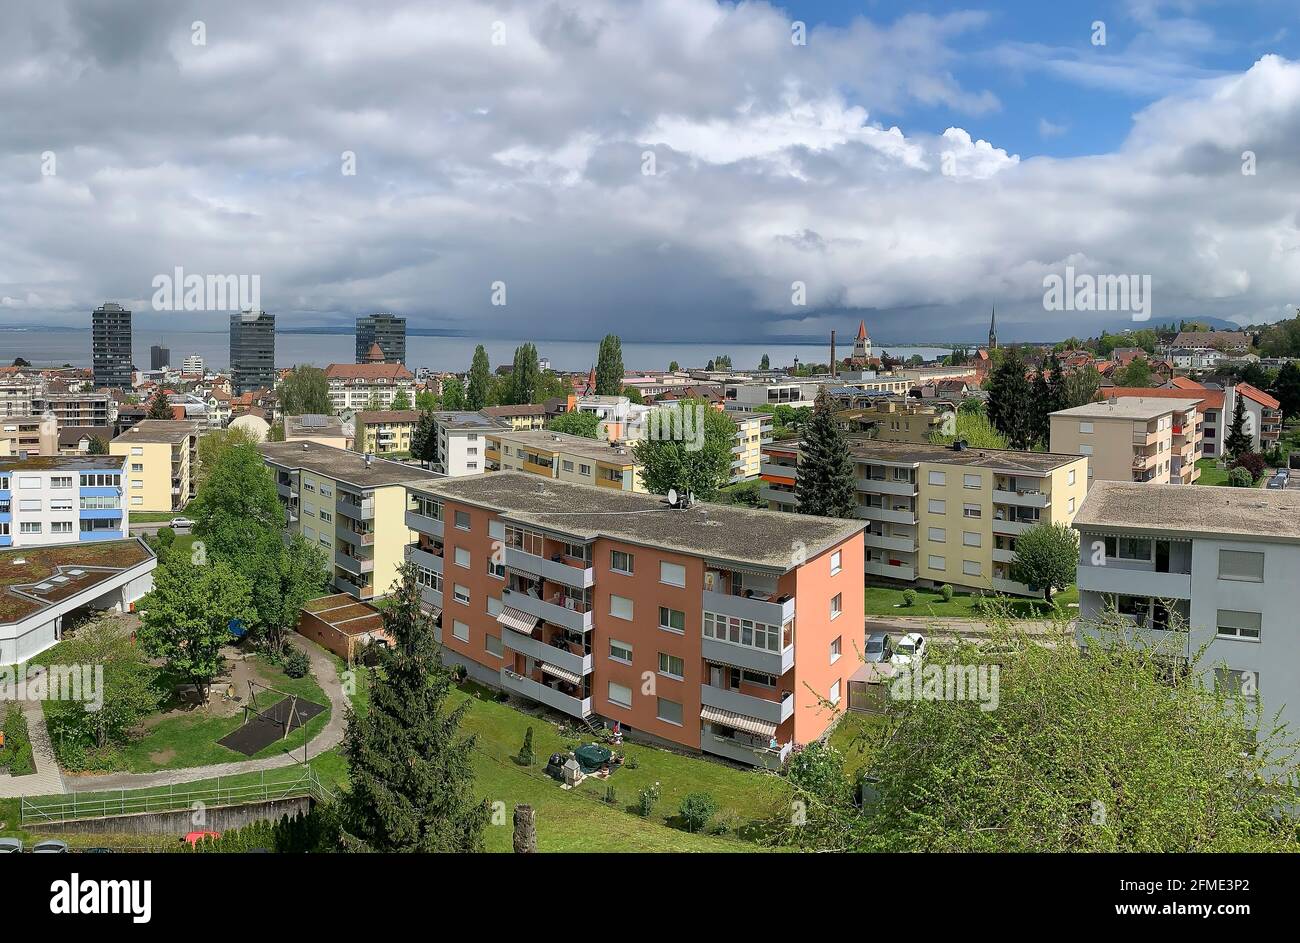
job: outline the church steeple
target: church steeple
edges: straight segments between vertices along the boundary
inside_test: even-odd
[[[992,310],[988,336],[988,349],[992,350],[997,348],[996,327],[996,313],[995,306]]]

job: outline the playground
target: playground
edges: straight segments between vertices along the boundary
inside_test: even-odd
[[[252,757],[276,742],[284,739],[327,708],[323,705],[250,679],[248,700],[244,704],[245,719],[244,724],[216,742],[230,750]]]

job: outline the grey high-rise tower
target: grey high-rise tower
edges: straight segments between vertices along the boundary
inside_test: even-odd
[[[158,370],[166,368],[170,366],[170,349],[156,344],[151,346],[150,359],[151,357],[151,370]]]
[[[406,356],[406,318],[389,314],[370,315],[356,318],[355,340],[356,346],[356,363],[368,362],[368,355],[372,345],[378,343],[384,355],[384,362],[391,364],[405,364]]]
[[[92,312],[92,366],[95,387],[132,389],[132,312],[115,303],[105,303]]]
[[[275,385],[275,316],[262,311],[244,311],[230,314],[230,361],[232,392],[235,396],[262,388],[273,389]]]

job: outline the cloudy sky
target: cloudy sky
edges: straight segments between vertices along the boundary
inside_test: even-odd
[[[875,338],[893,342],[979,338],[995,304],[1003,337],[1045,339],[1129,324],[1129,314],[1044,311],[1043,277],[1064,271],[1151,276],[1154,320],[1205,315],[1250,323],[1288,316],[1300,300],[1300,11],[1292,0],[929,3],[884,1],[720,4],[714,0],[522,0],[515,2],[361,0],[0,0],[0,324],[85,325],[90,307],[109,299],[132,306],[140,326],[216,328],[225,314],[152,312],[153,277],[168,272],[260,276],[262,304],[288,326],[349,323],[360,312],[396,310],[418,326],[505,337],[584,338],[614,330],[635,341],[818,336],[866,318]],[[493,305],[493,283],[505,284],[505,305]]]

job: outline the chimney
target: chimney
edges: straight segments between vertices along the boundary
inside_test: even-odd
[[[830,338],[830,373],[833,380],[836,376],[836,332],[832,328]]]
[[[365,464],[368,469],[372,466],[373,459],[373,455],[369,453],[365,453]]]

